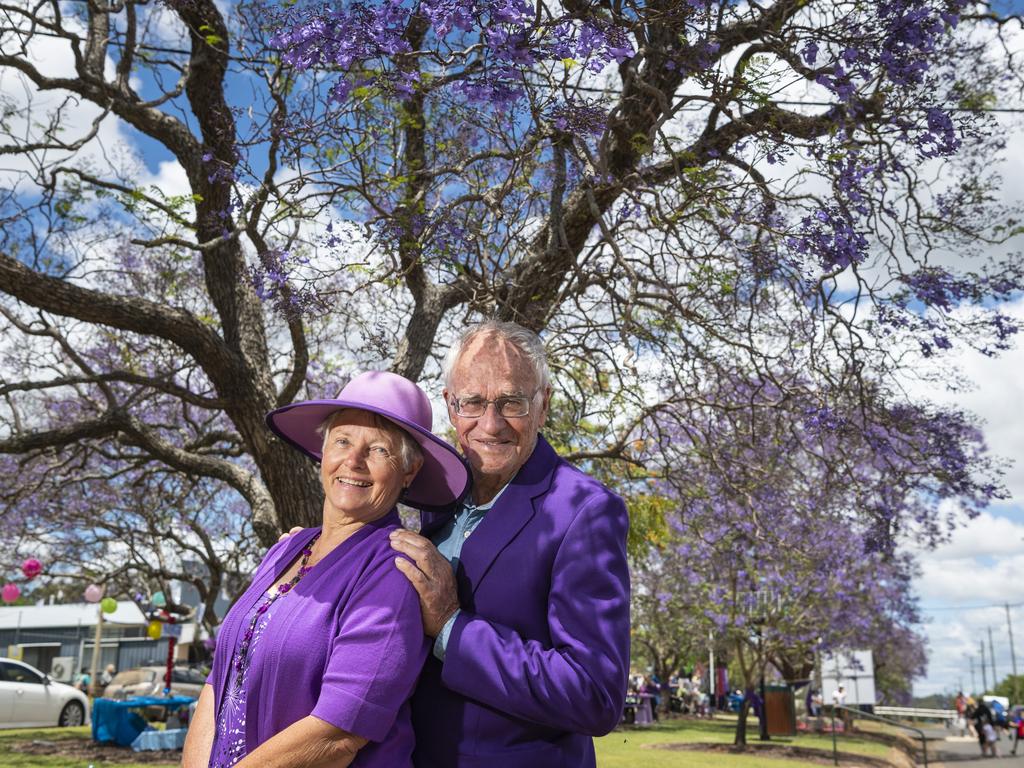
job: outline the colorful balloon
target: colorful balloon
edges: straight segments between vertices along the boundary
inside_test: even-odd
[[[20,595],[20,589],[16,584],[8,583],[0,591],[0,595],[5,603],[11,603],[17,600]]]
[[[96,603],[100,601],[103,596],[104,588],[95,584],[89,584],[84,591],[84,597],[87,602]]]
[[[203,645],[207,651],[213,652],[216,648],[216,638],[212,636],[203,639]]]
[[[42,564],[37,558],[28,558],[23,563],[21,567],[23,573],[26,578],[30,580],[34,578],[40,574],[42,570]]]
[[[164,594],[161,590],[153,594],[152,601],[153,605],[159,608],[166,606],[166,599]]]
[[[117,609],[117,601],[111,597],[104,597],[100,603],[100,608],[103,613],[114,613]]]
[[[154,640],[160,639],[162,632],[162,623],[155,620],[148,623],[147,632],[148,637]]]

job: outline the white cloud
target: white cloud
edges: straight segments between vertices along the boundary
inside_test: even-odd
[[[996,357],[988,357],[972,350],[962,349],[944,362],[951,369],[956,368],[973,384],[970,388],[958,391],[951,391],[940,384],[917,381],[906,383],[912,395],[959,407],[975,414],[981,419],[984,436],[992,455],[1013,461],[1004,480],[1013,500],[1024,505],[1024,412],[1019,408],[1024,401],[1024,344],[1018,342],[1014,348]],[[1014,302],[1004,304],[999,308],[1024,326],[1024,297]]]
[[[992,629],[992,645],[995,655],[996,672],[1000,679],[1010,672],[1011,663],[1005,603],[1012,604],[1011,619],[1017,632],[1018,669],[1024,669],[1024,611],[1019,605],[1019,584],[1024,575],[1024,512],[1019,508],[1004,509],[1013,517],[997,516],[986,512],[954,533],[950,542],[921,557],[922,573],[914,583],[928,620],[924,627],[929,641],[930,660],[927,677],[914,685],[918,696],[962,687],[971,688],[969,656],[975,659],[975,691],[980,690],[982,681],[979,665],[982,652],[979,646],[983,641],[986,666],[990,671],[988,628]],[[987,679],[991,686],[991,671]]]
[[[175,160],[168,160],[159,163],[156,173],[143,172],[139,178],[139,187],[143,189],[154,187],[160,190],[164,197],[191,195],[192,191],[184,168]]]
[[[952,540],[927,554],[930,561],[941,564],[943,568],[951,565],[951,561],[971,561],[979,557],[1024,556],[1024,520],[1017,522],[1009,518],[983,512],[981,515],[954,533]]]

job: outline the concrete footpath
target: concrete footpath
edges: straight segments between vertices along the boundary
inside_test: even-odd
[[[995,768],[1004,766],[1008,768],[1024,768],[1024,740],[1018,747],[1016,757],[1009,754],[1013,746],[1012,734],[1008,739],[1005,734],[997,743],[998,756],[994,758],[988,756],[981,758],[979,743],[974,736],[949,735],[950,731],[939,729],[927,729],[929,768]]]

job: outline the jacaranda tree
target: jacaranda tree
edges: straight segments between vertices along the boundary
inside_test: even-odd
[[[714,637],[740,669],[742,686],[752,691],[771,664],[786,681],[811,680],[818,653],[854,648],[892,647],[879,658],[892,677],[885,685],[890,692],[920,669],[920,641],[914,628],[919,619],[910,583],[917,567],[905,544],[936,544],[1000,493],[997,467],[985,455],[979,433],[962,417],[896,408],[867,428],[856,400],[839,403],[825,414],[813,399],[787,397],[773,385],[757,379],[702,390],[707,400],[716,404],[698,421],[693,413],[662,412],[657,431],[648,435],[652,464],[662,461],[663,475],[653,482],[676,506],[669,519],[673,535],[654,543],[639,573],[657,575],[636,585],[648,610],[636,616],[635,634],[657,634],[668,618],[687,627],[690,638]],[[736,743],[745,743],[745,707],[737,726]]]
[[[1016,212],[998,202],[995,169],[1005,139],[985,109],[1016,92],[1013,20],[962,0],[540,3],[459,0],[273,3],[266,0],[60,3],[11,1],[0,19],[2,178],[0,280],[4,329],[0,450],[8,456],[4,509],[17,511],[18,534],[55,547],[51,531],[72,518],[33,516],[26,488],[54,476],[65,494],[89,499],[88,485],[127,487],[166,472],[184,477],[179,489],[219,487],[242,498],[263,546],[290,525],[314,523],[319,506],[316,476],[308,462],[268,434],[261,419],[268,409],[335,385],[357,367],[386,367],[436,387],[437,360],[457,327],[482,314],[517,320],[545,332],[570,422],[592,426],[561,441],[579,460],[641,462],[633,435],[658,412],[703,407],[700,382],[756,375],[785,393],[815,392],[823,409],[842,397],[858,400],[861,416],[849,428],[869,432],[893,406],[871,382],[923,375],[958,343],[997,353],[1017,329],[996,304],[1020,288],[1019,263],[979,258],[1017,233]],[[180,190],[154,181],[154,161],[180,174]]]

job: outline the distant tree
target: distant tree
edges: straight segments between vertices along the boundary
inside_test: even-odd
[[[1002,679],[999,683],[992,687],[991,693],[995,695],[1007,697],[1012,704],[1017,704],[1022,703],[1022,696],[1024,696],[1024,675],[1013,675],[1011,674]]]
[[[674,502],[669,540],[653,548],[640,573],[653,569],[659,579],[641,600],[662,609],[651,613],[701,641],[710,634],[725,645],[740,672],[740,684],[751,691],[771,664],[789,681],[810,679],[818,652],[844,649],[886,647],[879,660],[885,692],[894,693],[924,670],[923,648],[914,628],[919,619],[910,584],[917,567],[905,544],[935,545],[962,519],[939,512],[938,499],[955,499],[970,516],[999,494],[998,470],[984,455],[978,434],[966,421],[900,406],[889,413],[889,426],[864,428],[858,408],[821,410],[813,399],[779,401],[779,392],[766,382],[729,383],[715,388],[711,382],[701,394],[716,407],[705,409],[703,421],[696,421],[692,409],[676,420],[669,411],[661,414],[657,432],[648,436],[652,456],[664,461],[660,492]],[[737,724],[736,743],[745,744],[746,706]],[[655,631],[659,622],[647,618],[634,630],[639,634]]]
[[[911,706],[913,702],[912,685],[914,680],[923,676],[927,670],[928,657],[925,639],[917,630],[903,626],[897,626],[879,633],[870,647],[872,651],[874,664],[874,680],[878,703],[891,706]]]

